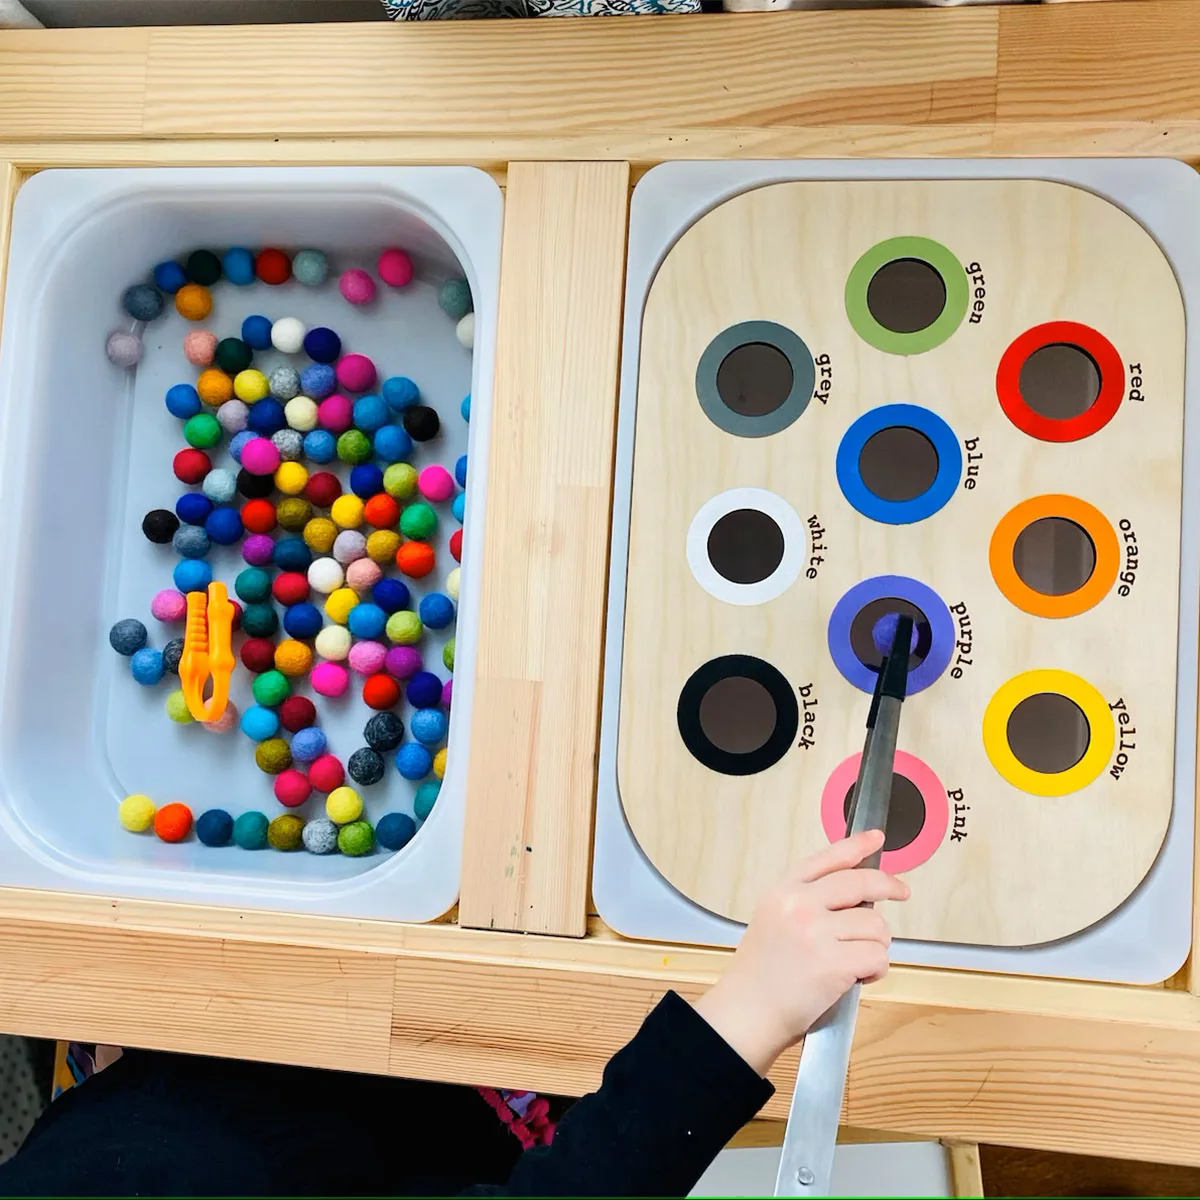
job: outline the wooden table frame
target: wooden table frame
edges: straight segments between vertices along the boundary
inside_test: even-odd
[[[842,155],[1165,154],[1200,159],[1200,4],[1193,0],[1129,0],[1102,4],[547,22],[2,32],[0,37],[0,259],[13,197],[27,173],[53,165],[475,162],[507,184],[489,514],[507,513],[489,522],[461,918],[420,926],[0,889],[0,1028],[14,1032],[575,1093],[595,1086],[603,1065],[668,986],[694,996],[721,971],[728,952],[623,942],[588,914],[587,896],[625,232],[630,182],[662,158]],[[844,1115],[850,1124],[901,1133],[1200,1164],[1200,986],[1187,971],[1165,988],[1140,988],[899,968],[865,995]],[[779,1064],[770,1114],[783,1115],[795,1053]],[[320,1037],[294,1035],[296,1007]]]

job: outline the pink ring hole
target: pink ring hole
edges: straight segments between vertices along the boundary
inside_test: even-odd
[[[904,847],[882,853],[881,867],[892,874],[911,870],[925,862],[932,856],[945,837],[949,821],[949,808],[945,790],[935,773],[921,760],[909,753],[897,750],[893,770],[910,780],[921,794],[925,808],[925,821],[916,838]],[[844,807],[846,795],[856,780],[861,756],[861,751],[842,761],[832,772],[823,788],[821,799],[821,816],[823,828],[831,843],[845,837]]]

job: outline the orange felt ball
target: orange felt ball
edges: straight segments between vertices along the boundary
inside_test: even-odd
[[[391,675],[380,673],[368,677],[363,684],[362,694],[364,702],[373,709],[382,711],[393,708],[401,700],[401,685]]]
[[[364,516],[368,524],[379,529],[386,529],[397,524],[400,516],[400,506],[394,498],[386,493],[380,493],[369,498],[364,505]]]
[[[397,567],[405,574],[414,578],[424,577],[432,571],[435,564],[435,553],[432,546],[427,543],[419,541],[409,541],[399,547],[395,556]]]
[[[154,831],[161,840],[171,843],[181,842],[188,836],[193,826],[193,814],[188,806],[180,802],[171,802],[158,809],[154,819]]]
[[[212,297],[208,288],[199,284],[189,282],[180,287],[175,294],[175,305],[180,315],[189,320],[196,321],[205,319],[212,311]]]
[[[219,368],[208,368],[201,372],[196,384],[196,391],[203,402],[212,406],[218,406],[232,399],[234,392],[232,378]]]

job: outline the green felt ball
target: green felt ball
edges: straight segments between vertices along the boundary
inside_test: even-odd
[[[423,502],[418,502],[405,508],[401,515],[400,522],[400,531],[410,538],[424,540],[432,536],[438,526],[437,515],[431,506]]]
[[[212,413],[201,412],[188,419],[183,428],[184,437],[191,446],[201,449],[206,449],[217,445],[221,440],[223,432],[221,424]]]
[[[270,637],[277,631],[279,622],[277,613],[273,605],[269,603],[248,603],[243,611],[241,624],[243,632],[250,637]]]
[[[371,853],[375,846],[375,836],[373,828],[367,820],[358,820],[342,827],[338,834],[338,847],[342,853],[351,856],[361,856]]]
[[[271,846],[281,851],[294,851],[302,848],[305,822],[301,817],[293,814],[283,814],[274,818],[269,824],[267,837]]]
[[[455,640],[453,637],[447,640],[443,647],[442,656],[443,663],[447,669],[453,672],[454,668],[455,654]]]
[[[234,820],[232,837],[235,845],[245,850],[258,850],[267,846],[269,824],[268,819],[262,812],[251,811],[242,814]]]
[[[258,743],[255,753],[256,762],[260,769],[267,774],[276,775],[288,768],[292,762],[292,757],[289,742],[277,736]]]
[[[328,276],[328,263],[325,255],[318,250],[306,249],[298,252],[294,257],[292,263],[292,273],[297,282],[310,287],[319,286]]]
[[[401,500],[405,500],[411,497],[416,489],[418,476],[416,471],[409,463],[393,463],[385,469],[383,478],[384,490],[392,497]]]
[[[341,461],[353,465],[357,465],[368,461],[373,453],[372,443],[365,433],[357,429],[350,429],[340,435],[336,444],[337,455]]]
[[[186,273],[189,280],[194,283],[209,287],[218,282],[222,275],[222,266],[221,261],[215,253],[207,250],[198,250],[191,253],[188,257],[185,264]]]
[[[443,311],[455,321],[459,320],[473,309],[469,285],[465,279],[450,279],[439,289],[438,302]]]
[[[234,585],[237,596],[246,604],[254,604],[267,600],[271,594],[271,575],[261,567],[249,567],[238,574]]]
[[[182,690],[177,689],[169,694],[165,703],[167,714],[172,721],[182,724],[187,724],[194,720]]]
[[[290,694],[291,689],[287,676],[277,670],[268,670],[256,676],[252,685],[253,694],[257,703],[265,707],[273,707],[282,703]]]
[[[231,376],[249,368],[253,360],[253,349],[240,338],[229,337],[221,340],[217,345],[214,355],[214,364]]]

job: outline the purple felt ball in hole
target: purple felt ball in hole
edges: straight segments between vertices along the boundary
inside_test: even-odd
[[[900,616],[897,612],[886,613],[877,620],[873,628],[872,634],[875,647],[883,656],[890,654],[895,638]],[[914,620],[912,628],[909,648],[911,653],[917,648],[919,633],[917,624]]]

